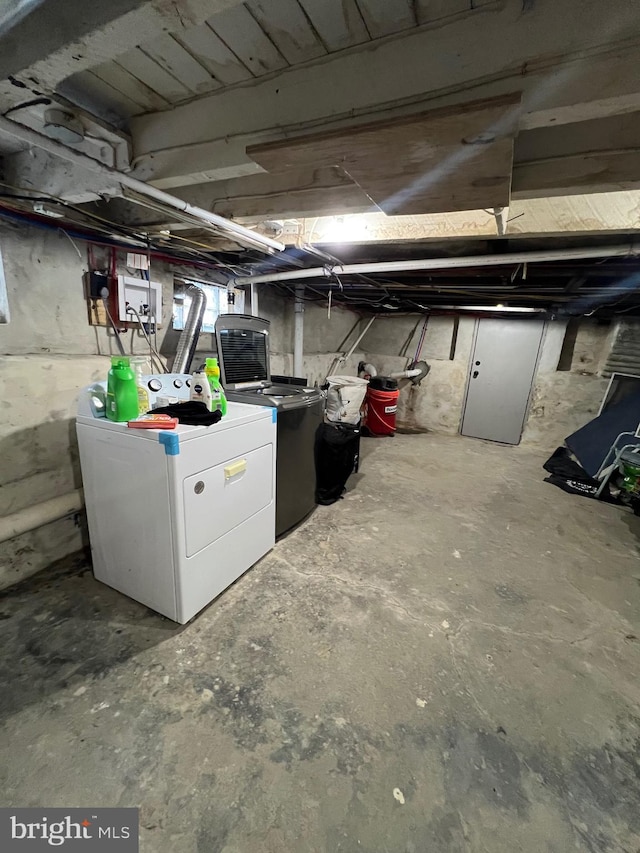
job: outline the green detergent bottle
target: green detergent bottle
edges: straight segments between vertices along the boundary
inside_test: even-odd
[[[215,411],[219,409],[223,417],[227,411],[227,401],[220,380],[220,369],[218,363],[217,358],[207,358],[205,364],[205,373],[208,379],[212,395],[211,411]]]
[[[124,422],[136,419],[139,413],[138,395],[135,376],[130,364],[130,358],[122,356],[114,356],[111,360],[111,368],[108,374],[106,405],[106,418],[116,422]]]

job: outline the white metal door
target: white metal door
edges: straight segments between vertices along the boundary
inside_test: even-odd
[[[518,444],[521,436],[543,333],[544,324],[541,320],[486,319],[479,320],[471,363],[467,394],[461,430],[463,435],[510,444]]]

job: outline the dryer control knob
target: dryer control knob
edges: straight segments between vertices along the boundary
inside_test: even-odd
[[[159,379],[156,378],[149,380],[148,385],[149,389],[154,392],[159,392],[162,388],[162,383]]]

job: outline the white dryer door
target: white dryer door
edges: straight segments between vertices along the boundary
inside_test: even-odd
[[[192,556],[266,507],[274,499],[273,466],[273,445],[269,444],[186,478],[183,482],[183,488],[187,558]]]

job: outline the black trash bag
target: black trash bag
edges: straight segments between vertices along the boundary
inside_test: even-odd
[[[596,499],[596,494],[599,487],[600,481],[590,476],[577,461],[571,458],[571,453],[568,448],[562,446],[557,448],[549,459],[544,463],[543,468],[551,474],[544,481],[557,486],[566,492]],[[599,497],[602,500],[613,503],[621,503],[620,497],[612,495],[609,482]]]
[[[590,484],[595,484],[597,489],[598,481],[591,477],[582,467],[579,463],[572,459],[568,448],[562,446],[557,448],[549,459],[544,463],[543,468],[551,474],[555,476],[574,480],[581,483]]]
[[[316,503],[323,505],[330,505],[342,497],[349,476],[358,469],[360,437],[360,426],[340,423],[322,423],[316,432],[314,452],[316,473]]]
[[[552,474],[543,481],[557,486],[568,493],[577,494],[587,497],[595,498],[599,484],[584,483],[583,481]]]

